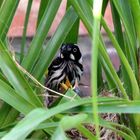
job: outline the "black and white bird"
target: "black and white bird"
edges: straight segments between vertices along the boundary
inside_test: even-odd
[[[61,46],[59,56],[53,60],[53,61],[49,67],[48,69],[48,73],[46,79],[46,84],[45,82],[46,87],[47,87],[56,91],[59,91],[60,85],[61,83],[65,83],[67,78],[73,87],[80,81],[81,76],[83,73],[82,56],[81,52],[78,46],[74,44],[68,43],[66,44],[64,44]]]

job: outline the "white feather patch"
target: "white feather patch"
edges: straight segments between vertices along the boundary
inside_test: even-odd
[[[73,60],[75,60],[75,58],[73,54],[70,54],[70,58]]]
[[[81,57],[78,62],[81,64],[83,63],[82,57]]]
[[[60,57],[63,58],[64,58],[64,56],[61,52]]]

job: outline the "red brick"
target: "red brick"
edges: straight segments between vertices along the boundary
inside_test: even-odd
[[[18,36],[22,36],[23,27],[24,23],[25,14],[27,6],[28,0],[21,0],[14,18],[10,29],[8,35],[9,36],[15,37]],[[35,33],[36,27],[36,23],[38,12],[40,0],[33,0],[33,4],[32,8],[29,22],[28,27],[27,36],[33,36]],[[63,0],[63,1],[59,9],[57,16],[56,16],[53,24],[49,32],[49,36],[51,36],[55,31],[63,16],[65,11],[66,4],[66,0]],[[110,10],[110,8],[109,5],[105,15],[105,19],[106,19],[108,24],[111,29],[113,29],[111,17]],[[80,27],[79,34],[82,35],[86,35],[87,33],[87,31],[82,23],[81,22]]]

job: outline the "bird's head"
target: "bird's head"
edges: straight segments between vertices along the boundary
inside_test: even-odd
[[[66,60],[67,61],[71,60],[72,61],[82,63],[82,56],[80,50],[78,46],[74,44],[69,44],[71,43],[67,44],[62,44],[60,51],[60,56],[61,58]]]

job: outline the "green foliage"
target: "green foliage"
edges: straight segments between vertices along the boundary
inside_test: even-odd
[[[6,0],[6,1],[4,0],[0,9],[0,15],[1,19],[0,26],[0,36],[1,40],[5,40],[8,30],[10,26],[16,10],[19,2],[19,0],[15,0],[15,2],[14,2],[11,0]]]
[[[127,2],[124,0],[110,0],[115,34],[114,35],[105,21],[103,16],[106,10],[108,0],[101,1],[100,6],[96,5],[99,0],[68,0],[64,16],[48,43],[44,45],[44,42],[47,36],[62,1],[60,0],[41,0],[38,15],[36,33],[26,54],[24,54],[24,50],[26,42],[26,32],[33,0],[29,0],[27,8],[21,47],[21,51],[18,58],[10,51],[7,41],[7,33],[18,6],[19,0],[14,1],[12,0],[1,0],[0,3],[0,99],[3,101],[0,101],[0,139],[5,140],[14,139],[12,140],[37,139],[44,139],[46,138],[56,140],[68,139],[65,131],[75,128],[90,140],[99,139],[99,126],[102,126],[115,132],[126,140],[139,140],[140,122],[140,94],[139,85],[140,81],[139,77],[140,67],[139,57],[140,31],[139,27],[140,19],[140,5],[139,0],[128,0]],[[70,88],[61,99],[53,106],[49,109],[47,109],[39,95],[46,89],[37,82],[41,82],[46,70],[49,66],[63,42],[77,43],[78,37],[79,23],[81,19],[86,28],[93,44],[92,51],[91,76],[92,94],[93,98],[80,98],[79,96],[75,96],[76,93]],[[100,30],[101,26],[105,30],[117,53],[121,61],[120,74],[117,73],[107,53],[107,47],[104,42]],[[98,113],[119,113],[121,117],[121,124],[113,123],[102,119]],[[120,97],[98,97],[97,87],[104,86],[107,84],[107,90],[111,90],[115,92],[116,96],[120,92]],[[101,73],[98,73],[98,68],[104,71],[106,78],[106,83],[99,84],[98,78],[102,79]],[[96,126],[96,135],[90,132],[84,125],[89,123]],[[124,113],[131,124],[128,127],[123,118]],[[93,14],[93,12],[98,6],[99,15]],[[21,67],[18,63],[20,57]]]
[[[24,55],[25,48],[26,44],[26,35],[28,23],[31,10],[31,8],[33,0],[29,0],[28,2],[28,6],[27,7],[25,19],[23,33],[22,37],[21,46],[20,59],[20,64],[22,62]]]

